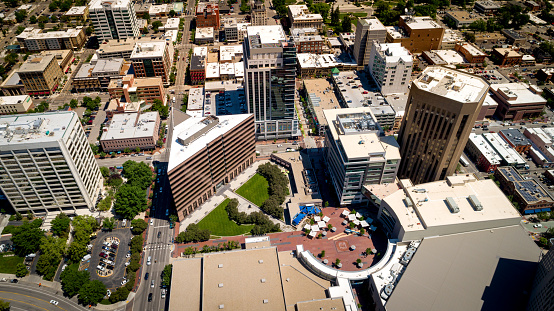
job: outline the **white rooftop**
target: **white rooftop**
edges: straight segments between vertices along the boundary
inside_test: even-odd
[[[357,66],[356,62],[344,62],[333,54],[324,54],[302,53],[298,53],[297,56],[298,62],[301,68],[305,69],[310,68],[331,68],[339,66],[339,65],[344,66]]]
[[[525,165],[526,163],[525,159],[512,147],[497,133],[483,133],[482,135],[489,144],[496,150],[500,157],[510,165],[518,164],[521,165]]]
[[[83,15],[88,7],[86,6],[73,6],[75,7],[71,7],[64,15]]]
[[[360,19],[361,23],[364,25],[369,25],[369,30],[381,30],[385,31],[386,29],[384,25],[376,18],[367,18],[365,19]]]
[[[451,29],[445,29],[445,31],[443,37],[443,42],[460,42],[464,41],[463,37],[457,32]]]
[[[135,45],[131,55],[131,59],[136,58],[146,58],[163,57],[166,47],[167,42],[163,41],[159,41],[157,42],[145,42],[147,43],[137,42]]]
[[[103,5],[108,6],[112,8],[117,8],[121,9],[122,8],[126,8],[130,5],[131,1],[132,0],[114,0],[116,1],[110,0],[92,0],[89,4],[89,10],[102,9]]]
[[[292,16],[293,20],[322,20],[322,16],[319,14],[313,14],[309,13],[309,11],[306,5],[288,5],[289,10]]]
[[[220,46],[220,61],[223,62],[230,62],[234,60],[237,60],[237,56],[241,56],[242,59],[243,51],[243,46],[241,45],[226,45],[228,46],[222,45],[224,46]]]
[[[511,104],[537,103],[545,103],[546,105],[546,100],[541,96],[530,91],[528,85],[522,82],[517,83],[493,84],[490,86],[492,90],[500,92],[513,98],[507,101]]]
[[[247,37],[254,36],[259,36],[260,40],[260,44],[274,44],[287,40],[283,29],[281,25],[267,25],[263,26],[247,26]]]
[[[444,28],[441,26],[430,17],[428,16],[400,16],[411,29],[425,29],[440,28]]]
[[[149,137],[153,136],[156,130],[156,121],[158,117],[158,112],[151,112],[141,113],[140,116],[136,113],[130,113],[114,114],[108,128],[102,134],[100,140],[125,139],[145,137]]]
[[[436,66],[430,66],[425,69],[419,78],[414,83],[421,89],[437,95],[461,102],[478,102],[488,89],[489,87],[487,83],[481,78],[476,77],[470,74],[447,68]]]
[[[60,140],[66,133],[68,127],[74,119],[78,118],[77,114],[72,111],[57,111],[55,112],[13,115],[6,115],[0,116],[0,151],[5,147],[20,144],[41,143]]]
[[[29,99],[29,95],[16,95],[14,96],[1,96],[0,99],[0,105],[12,105],[24,102],[28,97]]]
[[[206,46],[203,46],[199,47],[195,47],[193,51],[193,55],[200,56],[207,56],[207,48]]]
[[[203,109],[204,99],[204,88],[200,87],[198,88],[191,88],[189,91],[188,97],[187,110],[201,110]]]
[[[480,152],[487,160],[491,165],[499,165],[502,159],[489,143],[485,140],[483,136],[474,133],[470,133],[469,140],[477,147]]]
[[[431,52],[435,53],[435,54],[448,64],[453,65],[462,64],[467,62],[462,55],[461,55],[457,52],[453,50],[432,50]]]
[[[196,31],[195,39],[199,39],[197,38],[203,39],[207,39],[214,38],[214,28],[212,27],[200,27],[202,28],[197,28]]]
[[[168,18],[164,27],[165,30],[171,30],[173,29],[177,30],[179,29],[180,19],[178,18]]]
[[[487,94],[483,103],[483,106],[489,106],[491,107],[498,106],[498,103],[494,100],[490,94],[491,93],[487,93]]]
[[[413,62],[411,53],[399,43],[378,43],[377,49],[384,58],[387,63],[397,63],[400,59],[407,63]]]
[[[206,79],[212,79],[219,78],[220,76],[220,71],[219,63],[214,63],[208,63],[206,67]]]
[[[168,168],[168,172],[173,169],[181,163],[191,157],[211,142],[229,131],[248,118],[251,114],[240,114],[236,115],[216,116],[219,121],[218,124],[210,129],[207,129],[207,118],[201,117],[191,117],[174,127],[173,131],[174,135],[174,139],[170,153]],[[180,143],[186,141],[190,138],[202,130],[208,130],[200,136],[200,137],[189,142],[187,146]]]

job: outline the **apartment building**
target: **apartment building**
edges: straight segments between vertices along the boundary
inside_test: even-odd
[[[219,7],[218,3],[208,2],[199,2],[196,8],[196,27],[199,28],[208,27],[212,27],[216,30],[219,30],[220,26],[220,18]]]
[[[28,95],[48,95],[55,91],[62,78],[63,74],[54,55],[49,55],[42,57],[43,56],[29,57],[27,60],[18,70],[18,74],[21,80],[24,85]]]
[[[540,94],[539,90],[522,82],[517,83],[493,84],[489,87],[493,95],[493,99],[499,104],[495,114],[502,120],[512,120],[517,121],[523,119],[531,118],[540,116],[547,101]]]
[[[299,136],[299,128],[294,105],[296,98],[296,80],[297,55],[294,43],[288,42],[282,26],[277,25],[248,27],[248,33],[244,43],[244,78],[248,113],[254,114],[257,139],[264,139],[287,138]]]
[[[322,30],[323,19],[320,14],[311,14],[308,9],[306,5],[288,5],[288,16],[291,28],[291,29],[302,28],[315,28],[319,30]]]
[[[33,108],[33,101],[29,95],[17,95],[15,96],[4,96],[0,97],[0,115],[17,114],[24,113]]]
[[[190,117],[174,127],[173,132],[176,139],[170,151],[168,169],[168,176],[175,205],[179,219],[183,219],[190,214],[212,196],[223,186],[228,183],[254,162],[255,154],[254,115],[250,114],[240,114],[236,115],[197,117]]]
[[[323,53],[323,49],[325,45],[324,38],[319,35],[303,35],[301,36],[293,37],[293,40],[297,48],[297,53],[308,53],[319,54]]]
[[[44,32],[40,29],[36,29],[32,27],[27,28],[20,34],[16,36],[18,43],[28,51],[59,50],[63,50],[68,49],[73,50],[77,50],[82,48],[86,41],[86,37],[83,26],[77,26],[79,27],[69,29],[62,31],[56,31]]]
[[[0,116],[0,188],[16,212],[24,213],[30,211],[38,215],[44,215],[49,212],[63,212],[67,214],[79,214],[93,210],[98,199],[102,182],[102,176],[86,137],[77,114],[72,111],[58,111],[47,113],[18,115],[12,116]]]
[[[111,80],[107,89],[112,99],[116,99],[121,102],[129,103],[134,102],[143,101],[148,104],[152,104],[155,99],[162,101],[162,103],[166,104],[166,98],[162,81],[162,78],[158,77],[148,78],[137,78],[132,75],[127,75],[119,79],[115,79]]]
[[[399,133],[398,138],[402,160],[398,175],[402,178],[409,178],[415,184],[445,179],[454,173],[457,165],[487,93],[489,86],[482,78],[460,71],[444,67],[432,66],[426,68],[418,79],[412,82],[404,117]]]
[[[437,50],[441,46],[444,33],[444,28],[438,24],[429,16],[400,16],[398,26],[387,26],[387,32],[386,43],[400,43],[408,50],[413,53],[421,53],[424,51]]]
[[[369,19],[359,19],[356,28],[356,32],[353,53],[356,61],[359,66],[365,66],[369,64],[371,51],[373,42],[384,43],[387,35],[387,31],[384,25],[376,18]]]
[[[121,58],[114,58],[112,59],[103,59],[99,60],[95,63],[90,63],[82,64],[78,72],[74,76],[72,80],[72,86],[75,91],[80,92],[101,91],[105,91],[112,80],[121,78],[127,74],[131,67],[131,62],[126,62]]]
[[[169,84],[169,78],[172,62],[173,64],[173,45],[168,42],[150,42],[146,43],[142,42],[137,42],[132,53],[130,58],[132,62],[136,77],[142,78],[147,77],[161,77],[164,83],[165,84]]]
[[[85,22],[88,20],[89,16],[89,10],[88,5],[84,5],[86,6],[75,6],[69,9],[64,15],[65,16],[71,20],[79,20]]]
[[[108,127],[104,127],[100,139],[100,143],[104,152],[122,151],[128,148],[131,150],[138,148],[145,150],[154,149],[159,136],[160,118],[158,111],[142,113],[128,113],[114,114],[111,119]]]
[[[267,11],[266,10],[264,2],[254,0],[251,4],[251,24],[254,26],[262,26],[267,25],[268,21]]]
[[[371,74],[383,95],[400,94],[407,93],[413,66],[412,54],[399,43],[380,43],[377,41],[373,41],[372,44],[368,67]]]
[[[458,53],[462,54],[468,62],[473,63],[482,64],[487,56],[484,52],[481,51],[478,47],[471,43],[469,43],[463,42],[465,43],[460,43],[456,44],[455,49]]]
[[[400,162],[399,146],[393,136],[382,136],[381,129],[369,107],[360,108],[329,109],[323,111],[328,126],[325,131],[325,158],[331,178],[331,183],[336,192],[341,205],[358,204],[367,202],[367,198],[361,193],[364,185],[375,185],[389,183],[394,183]]]
[[[139,37],[140,35],[137,19],[132,0],[92,0],[89,4],[89,10],[90,18],[95,29],[95,33],[100,41],[112,39],[123,39],[131,37]]]

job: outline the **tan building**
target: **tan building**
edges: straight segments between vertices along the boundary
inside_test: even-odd
[[[166,102],[162,80],[160,77],[146,78],[136,78],[132,75],[128,75],[120,79],[112,80],[107,88],[111,98],[129,103],[135,101],[144,101],[147,103],[152,104],[155,99],[161,100],[163,104]]]
[[[387,26],[387,33],[386,42],[391,43],[400,43],[412,53],[420,53],[424,51],[436,50],[439,49],[442,43],[444,32],[444,28],[434,21],[431,17],[427,16],[418,17],[412,16],[400,16],[398,26]]]
[[[169,84],[169,78],[172,62],[173,64],[173,45],[168,42],[163,41],[159,42],[136,43],[136,44],[130,58],[132,62],[136,77],[142,78],[149,77],[162,77],[164,84]]]
[[[67,73],[70,64],[73,60],[74,59],[74,55],[73,50],[52,50],[50,51],[42,51],[40,54],[41,56],[54,55],[55,58],[59,65],[61,70],[66,73]]]
[[[131,62],[126,62],[121,58],[114,58],[112,59],[103,59],[97,60],[95,64],[89,63],[82,64],[78,72],[73,77],[72,82],[72,86],[75,91],[80,92],[105,91],[112,80],[116,80],[125,76],[131,68]]]
[[[483,52],[476,46],[474,44],[468,43],[459,43],[455,45],[455,50],[464,56],[468,62],[473,63],[478,63],[480,64],[484,62],[487,55]]]
[[[0,115],[24,113],[33,108],[33,103],[31,97],[28,95],[18,95],[16,96],[6,96],[0,97]]]
[[[260,26],[267,25],[268,21],[267,11],[266,10],[264,2],[260,1],[253,1],[251,5],[251,11],[252,9],[251,18],[251,22],[252,26]]]
[[[76,50],[82,48],[86,41],[86,37],[83,26],[78,26],[78,27],[61,31],[56,31],[44,32],[40,29],[34,29],[33,27],[27,28],[20,34],[16,37],[19,44],[28,51],[57,50],[71,49]]]
[[[291,29],[302,28],[315,28],[319,30],[322,30],[323,19],[320,14],[314,14],[310,13],[306,5],[288,5],[288,16]]]
[[[442,180],[454,173],[457,165],[487,93],[489,86],[482,78],[460,71],[444,67],[433,66],[425,68],[419,79],[412,82],[408,102],[398,138],[402,160],[398,174],[400,178],[410,178],[414,184]]]
[[[507,66],[512,66],[520,64],[522,60],[523,56],[523,55],[516,51],[511,48],[494,48],[492,54],[493,57],[496,58],[496,61],[498,65]]]
[[[461,11],[451,11],[446,13],[445,17],[453,22],[456,28],[467,27],[472,23],[477,20],[478,20],[478,15],[465,11],[459,10]]]
[[[20,78],[25,87],[28,95],[48,95],[55,91],[63,75],[63,74],[54,55],[43,56],[45,57],[38,56],[33,58],[29,58],[20,68],[18,72]]]
[[[160,117],[157,111],[153,112],[139,113],[129,113],[115,114],[110,121],[109,127],[104,127],[100,140],[103,152],[122,151],[128,148],[132,150],[139,148],[142,150],[154,149],[158,138],[160,123]]]
[[[173,132],[177,138],[170,152],[168,175],[175,205],[179,219],[182,220],[215,194],[217,190],[234,178],[254,162],[255,156],[254,116],[250,113],[237,115],[198,117],[191,117],[174,127]]]
[[[0,86],[0,89],[3,95],[7,96],[26,95],[27,93],[25,89],[25,86],[21,80],[17,71],[18,70],[13,70],[3,82]]]
[[[63,15],[67,17],[71,20],[76,20],[87,21],[89,17],[89,10],[88,5],[84,5],[86,6],[74,6]]]

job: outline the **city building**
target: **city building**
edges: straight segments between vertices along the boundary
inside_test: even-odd
[[[546,99],[536,93],[538,91],[533,87],[521,82],[517,83],[491,84],[490,90],[493,94],[493,99],[498,102],[498,107],[496,111],[497,116],[502,120],[512,120],[516,121],[540,116],[546,103]]]
[[[220,25],[220,19],[219,6],[217,3],[205,2],[199,2],[196,8],[196,27],[199,28],[207,27],[211,27],[219,31]]]
[[[477,121],[484,121],[486,117],[487,118],[492,118],[497,109],[498,105],[498,104],[491,96],[489,92],[486,96],[485,101],[484,101],[481,109],[477,118]]]
[[[550,212],[554,204],[554,200],[550,195],[538,182],[533,179],[524,179],[514,167],[510,166],[499,167],[494,174],[495,178],[500,184],[501,189],[508,195],[512,195],[515,202],[517,202],[520,211],[525,214],[529,214],[541,212]]]
[[[56,90],[62,78],[63,74],[54,55],[29,57],[25,63],[19,68],[18,73],[28,95],[48,95]]]
[[[442,65],[448,65],[448,63],[439,56],[436,52],[437,51],[423,51],[421,55],[424,59],[427,62],[431,65],[439,66]]]
[[[552,55],[548,52],[544,50],[539,47],[536,47],[533,51],[532,53],[535,58],[536,62],[541,63],[550,63],[552,59]]]
[[[25,86],[19,76],[18,70],[13,70],[1,84],[0,86],[3,96],[7,96],[26,95],[27,93],[25,89]]]
[[[92,0],[89,4],[89,10],[90,18],[94,27],[96,35],[100,41],[112,39],[123,39],[131,37],[140,37],[139,29],[133,3],[131,0]]]
[[[418,79],[412,82],[404,117],[399,133],[398,138],[402,160],[398,174],[402,178],[409,178],[416,184],[444,179],[454,173],[462,152],[465,147],[470,133],[487,93],[489,86],[482,78],[460,71],[444,67],[427,67]]]
[[[445,18],[451,20],[454,24],[456,28],[467,27],[472,23],[475,21],[477,21],[479,16],[473,13],[467,12],[469,11],[465,11],[459,10],[461,11],[450,11],[446,12]]]
[[[86,37],[83,26],[79,26],[62,31],[56,31],[44,32],[40,29],[35,29],[32,27],[27,28],[20,34],[16,36],[17,42],[28,51],[35,52],[35,51],[52,50],[64,50],[66,49],[77,50],[82,48],[86,41]]]
[[[89,12],[88,5],[84,5],[86,6],[75,6],[69,9],[64,15],[65,16],[69,18],[71,20],[79,20],[85,22],[88,20],[89,16]]]
[[[173,61],[173,45],[168,42],[151,42],[145,43],[138,42],[135,46],[130,58],[132,62],[136,77],[142,78],[147,77],[161,77],[165,85],[170,83],[169,78],[170,72]]]
[[[370,62],[370,54],[372,50],[372,46],[373,42],[384,43],[387,35],[387,31],[384,25],[376,18],[370,19],[358,19],[356,30],[355,40],[353,54],[356,61],[359,66],[367,66]]]
[[[139,102],[149,104],[153,104],[154,100],[158,99],[165,105],[167,100],[164,94],[164,89],[161,77],[143,78],[136,78],[132,75],[127,75],[118,79],[112,79],[107,88],[111,98],[119,101],[128,103],[135,102]]]
[[[324,54],[302,53],[297,54],[298,66],[300,70],[300,75],[302,78],[322,76],[327,76],[333,73],[334,74],[338,72],[345,71],[351,72],[352,70],[356,70],[358,66],[356,62],[350,61],[344,61],[335,55],[333,54]]]
[[[331,177],[330,181],[337,194],[340,205],[360,204],[368,200],[362,193],[363,186],[367,185],[391,183],[395,180],[400,160],[399,146],[393,136],[381,136],[381,129],[372,113],[370,108],[363,107],[359,108],[331,109],[323,111],[328,126],[325,132],[325,159]]]
[[[70,65],[74,60],[74,55],[73,50],[46,50],[48,51],[43,51],[38,55],[43,56],[54,55],[62,72],[66,73],[69,71]]]
[[[465,149],[468,154],[474,161],[476,165],[480,171],[489,172],[494,172],[501,163],[502,159],[498,154],[492,147],[485,139],[482,135],[478,135],[472,132],[469,137],[468,142]]]
[[[212,196],[224,185],[228,183],[245,169],[253,163],[255,157],[254,118],[252,114],[239,114],[237,115],[197,117],[191,117],[174,127],[173,132],[176,137],[170,152],[168,168],[168,175],[174,202],[179,219],[182,220],[196,209]]]
[[[30,109],[34,108],[33,101],[29,95],[17,95],[13,96],[0,96],[0,115],[15,114],[25,113]]]
[[[512,66],[520,64],[522,60],[523,55],[511,48],[494,48],[491,56],[495,60],[496,64],[503,66]]]
[[[534,159],[536,163],[542,165],[554,162],[554,158],[553,139],[552,135],[554,132],[549,128],[527,128],[524,132],[524,136],[529,139],[532,143],[531,151],[530,154]],[[541,159],[541,161],[537,161],[537,157]]]
[[[507,43],[514,45],[519,45],[525,43],[527,40],[527,36],[521,34],[517,32],[512,29],[502,29],[501,32],[506,38]]]
[[[506,142],[515,149],[518,153],[522,154],[526,154],[532,146],[532,142],[521,132],[517,129],[507,129],[499,131],[499,135],[503,137]]]
[[[319,54],[323,53],[323,49],[325,45],[324,38],[319,35],[303,35],[301,36],[293,37],[293,40],[297,48],[297,53],[308,53]]]
[[[478,47],[471,43],[467,43],[463,42],[465,43],[460,43],[455,45],[455,51],[456,51],[465,57],[466,60],[470,63],[482,64],[487,56],[484,52],[481,51]]]
[[[190,67],[190,71],[191,81],[192,85],[196,85],[203,84],[205,80],[206,76],[206,63],[207,57],[205,56],[197,55],[193,55],[191,56]]]
[[[482,135],[484,139],[488,142],[501,158],[501,165],[508,166],[512,166],[521,169],[525,168],[527,165],[527,163],[523,157],[508,143],[497,133],[492,133],[483,133]]]
[[[414,16],[400,16],[398,26],[387,26],[387,32],[386,43],[399,43],[411,52],[416,54],[425,51],[435,50],[439,48],[442,42],[444,33],[444,29],[429,16],[422,16],[418,17]]]
[[[158,111],[153,112],[137,113],[128,113],[114,114],[111,119],[109,125],[104,127],[100,139],[100,143],[104,152],[124,151],[126,149],[134,150],[139,147],[142,150],[154,149],[159,136],[160,118]]]
[[[236,18],[229,18],[223,20],[223,27],[225,35],[225,40],[228,42],[235,42],[239,40],[238,37],[238,31],[237,22]]]
[[[63,212],[67,214],[82,214],[94,209],[102,186],[102,176],[78,116],[74,111],[58,111],[54,112],[7,116],[0,116],[0,130],[1,134],[0,153],[0,189],[15,210],[21,213],[31,211],[36,215],[45,215],[49,212]]]
[[[547,82],[553,80],[554,74],[554,68],[542,68],[538,70],[536,74],[536,78],[541,81]]]
[[[102,59],[93,64],[89,63],[82,64],[78,72],[74,76],[72,80],[72,86],[75,91],[80,92],[106,91],[110,82],[114,79],[116,80],[126,75],[129,71],[131,67],[131,62],[126,62],[121,58],[114,58],[112,59]]]
[[[541,7],[541,5],[534,1],[530,0],[531,1],[525,1],[525,6],[531,11],[540,11]]]
[[[383,95],[398,94],[407,93],[413,66],[413,62],[411,53],[399,43],[381,43],[373,41],[368,65],[369,71]]]
[[[268,21],[267,11],[266,10],[264,2],[253,0],[251,6],[251,20],[252,26],[262,26],[267,25]]]
[[[466,41],[465,40],[457,31],[450,29],[445,29],[442,41],[440,47],[441,50],[451,50],[455,49],[455,48],[458,43],[462,43]]]
[[[547,310],[554,305],[554,298],[552,294],[554,287],[554,249],[551,248],[547,253],[543,255],[539,263],[533,283],[533,288],[530,295],[527,311],[538,311]]]
[[[170,10],[174,8],[172,4],[152,4],[149,9],[149,14],[150,16],[159,18],[166,17],[169,13]]]
[[[314,14],[310,13],[308,7],[305,5],[288,5],[288,16],[290,24],[290,29],[301,28],[315,28],[319,30],[322,30],[323,19],[320,14]]]
[[[144,37],[145,38],[137,37],[139,38],[131,37],[124,39],[112,39],[101,45],[99,49],[97,49],[95,54],[98,59],[103,59],[122,58],[126,60],[130,60],[133,51],[137,42],[150,42],[150,38]]]
[[[199,45],[206,45],[209,43],[213,43],[215,39],[215,35],[214,28],[212,27],[204,27],[202,28],[198,28],[196,29],[195,38],[195,43]]]
[[[486,14],[488,15],[494,13],[500,9],[500,5],[496,3],[493,1],[476,1],[474,5],[474,8],[477,12]]]
[[[299,127],[294,105],[296,98],[296,80],[297,55],[294,43],[288,42],[282,26],[277,25],[269,26],[250,26],[244,42],[244,76],[248,113],[254,114],[257,139],[264,139],[287,138],[299,136]]]
[[[170,30],[179,30],[180,20],[180,18],[168,18],[165,25],[164,24],[164,29],[165,31]]]

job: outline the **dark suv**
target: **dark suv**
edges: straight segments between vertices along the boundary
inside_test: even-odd
[[[149,293],[148,298],[148,302],[151,302],[152,300],[152,293]]]
[[[148,271],[145,275],[144,279],[147,280],[148,280],[149,276],[149,274]]]

